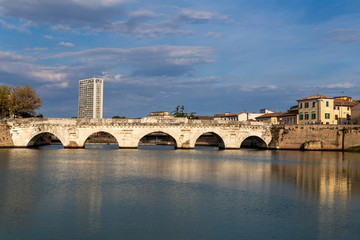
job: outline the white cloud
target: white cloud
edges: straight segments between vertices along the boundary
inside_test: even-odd
[[[333,40],[337,40],[343,42],[347,42],[360,41],[360,29],[356,28],[337,28],[339,29],[334,29],[328,32],[328,33],[331,37]]]
[[[331,89],[336,88],[343,89],[347,89],[355,87],[355,84],[348,82],[344,82],[346,83],[339,83],[326,85],[322,86],[325,88],[329,88]]]
[[[119,66],[129,66],[134,69],[133,74],[137,75],[160,76],[171,76],[187,74],[197,65],[213,62],[215,61],[215,50],[209,47],[193,46],[175,46],[163,45],[161,46],[152,46],[127,49],[115,48],[99,48],[76,52],[66,52],[47,57],[50,58],[71,58],[84,66],[89,66],[102,64],[103,68],[107,68],[110,69]]]
[[[223,36],[219,33],[212,32],[208,32],[206,36],[208,38],[212,38],[217,39],[222,37]]]
[[[53,36],[48,35],[44,35],[45,40],[46,39],[51,39],[49,40],[53,39]]]
[[[59,45],[67,47],[74,47],[74,44],[73,44],[69,42],[60,42]]]
[[[108,7],[115,6],[121,4],[128,3],[126,2],[131,2],[131,0],[73,0],[74,3],[76,3],[87,6],[91,6],[95,7],[104,6]]]
[[[101,78],[103,78],[105,82],[123,82],[124,80],[124,76],[121,74],[115,74],[107,72],[102,72],[102,74]]]
[[[34,71],[30,71],[28,74],[33,77],[41,80],[47,82],[59,82],[65,80],[68,76],[68,74],[66,73],[58,72],[56,68],[52,67],[53,68],[41,67]]]
[[[271,85],[253,84],[234,84],[234,88],[236,85],[239,89],[240,90],[246,92],[260,91],[277,90],[279,89],[279,87],[275,85]]]
[[[23,32],[30,33],[30,32],[26,27],[25,25],[21,25],[19,26],[12,24],[10,24],[1,19],[0,20],[0,26],[1,24],[4,28],[16,30],[20,32]]]
[[[63,89],[68,87],[69,85],[69,83],[67,82],[62,82],[58,83],[48,84],[43,85],[43,88],[59,88]]]
[[[6,17],[22,19],[32,23],[34,26],[45,25],[51,29],[57,31],[65,31],[76,32],[80,30],[98,32],[114,32],[129,35],[135,35],[139,38],[143,38],[148,37],[153,38],[162,35],[188,35],[193,33],[192,31],[181,29],[184,25],[199,24],[205,24],[211,21],[217,21],[223,23],[228,22],[228,17],[211,11],[203,11],[187,8],[179,8],[175,7],[176,13],[166,12],[163,7],[163,12],[157,12],[147,9],[143,9],[132,11],[128,11],[124,9],[124,4],[134,1],[118,0],[105,0],[101,1],[95,0],[65,0],[59,1],[37,0],[28,1],[26,0],[2,0],[2,14]],[[0,24],[10,28],[15,28],[20,31],[28,31],[25,27],[26,25],[20,27],[9,24],[3,20]]]
[[[23,61],[27,61],[26,62],[30,61],[34,61],[35,59],[32,57],[20,55],[14,52],[6,52],[0,51],[0,61],[3,62]]]
[[[44,51],[48,50],[48,48],[44,48],[37,47],[33,48],[28,48],[24,50],[26,51]]]

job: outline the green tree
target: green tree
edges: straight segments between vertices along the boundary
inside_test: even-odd
[[[189,114],[185,112],[184,113],[184,109],[185,109],[183,105],[178,105],[175,110],[171,113],[175,116],[173,117],[186,117],[190,119],[196,119],[199,117],[195,116],[196,112],[192,112]]]
[[[8,117],[10,114],[10,101],[11,87],[10,87],[6,85],[0,85],[0,117]]]
[[[31,88],[30,86],[26,85],[25,87],[21,86],[15,86],[12,90],[10,96],[10,108],[12,113],[16,116],[21,116],[26,117],[35,115],[35,110],[39,109],[42,105],[42,102],[40,98],[36,93],[35,89]]]
[[[124,116],[116,116],[118,115],[114,116],[113,115],[112,119],[126,119],[126,117]]]
[[[198,119],[198,116],[194,115],[197,113],[195,112],[191,112],[187,117],[190,119]]]

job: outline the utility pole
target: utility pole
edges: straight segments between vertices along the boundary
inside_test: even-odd
[[[342,106],[343,101],[342,97],[343,97],[342,95],[341,97],[341,101],[340,114],[340,124],[342,124]],[[343,95],[344,93],[342,90],[341,93]]]

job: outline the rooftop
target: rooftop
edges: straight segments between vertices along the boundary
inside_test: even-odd
[[[281,116],[285,113],[269,113],[262,115],[258,117],[256,117],[256,119],[260,118],[264,118],[277,117]]]
[[[334,102],[334,106],[349,106],[351,107],[357,104],[358,102],[359,101],[351,100],[352,101],[340,99],[335,99]]]
[[[324,95],[313,95],[315,96],[311,96],[296,100],[299,101],[309,100],[316,99],[333,99],[333,97],[329,97]]]

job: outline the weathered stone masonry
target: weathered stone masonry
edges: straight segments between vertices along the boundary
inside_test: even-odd
[[[83,147],[86,140],[91,134],[101,131],[107,132],[113,135],[116,139],[120,148],[137,148],[140,139],[149,133],[161,131],[170,135],[175,139],[177,148],[190,149],[195,147],[196,140],[203,134],[209,132],[217,134],[223,141],[226,149],[239,149],[243,141],[250,136],[254,136],[263,140],[269,148],[276,149],[332,150],[345,150],[354,146],[360,146],[360,126],[354,125],[277,125],[273,126],[256,122],[235,122],[221,121],[173,119],[62,119],[20,119],[3,121],[0,125],[0,147],[26,147],[32,145],[35,136],[44,133],[52,133],[60,140],[65,147],[70,147],[79,148]]]
[[[7,125],[3,124],[0,124],[0,147],[13,147],[14,145],[11,136],[10,131]]]
[[[278,149],[293,149],[316,150],[345,150],[351,147],[360,146],[360,127],[355,125],[282,125],[272,126],[272,140],[268,147]]]
[[[15,147],[25,147],[33,145],[34,141],[34,137],[44,133],[50,133],[58,137],[61,142],[65,147],[72,148],[82,148],[87,138],[92,134],[100,131],[109,133],[115,137],[118,143],[120,148],[137,148],[140,139],[150,133],[157,132],[163,132],[168,134],[174,138],[176,142],[176,147],[181,149],[191,149],[195,147],[196,140],[204,133],[214,133],[223,140],[224,148],[229,149],[236,149],[240,148],[242,142],[249,137],[257,137],[263,140],[267,146],[271,140],[270,125],[258,122],[237,122],[198,120],[192,120],[179,118],[169,119],[153,119],[149,118],[137,119],[61,119],[47,118],[41,119],[31,118],[25,119],[8,120],[6,124],[9,129],[12,140]]]

